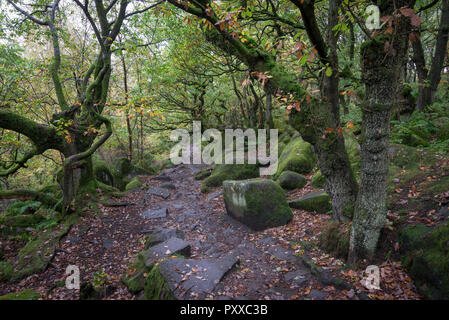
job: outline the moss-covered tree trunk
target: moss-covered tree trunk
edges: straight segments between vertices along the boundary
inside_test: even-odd
[[[52,124],[47,125],[41,124],[12,112],[0,111],[0,128],[8,129],[27,136],[33,144],[32,150],[5,170],[0,171],[0,176],[6,176],[15,172],[26,164],[29,159],[50,149],[56,149],[64,155],[64,173],[61,185],[63,192],[63,210],[67,208],[77,196],[87,193],[95,193],[97,183],[93,175],[92,154],[113,134],[110,120],[100,114],[106,106],[112,68],[111,63],[112,45],[119,33],[125,17],[139,13],[139,11],[126,14],[126,9],[130,1],[124,0],[116,1],[106,8],[103,1],[95,1],[95,11],[88,9],[88,2],[73,1],[82,11],[89,22],[95,34],[99,48],[98,55],[89,68],[82,76],[82,80],[77,81],[77,100],[71,106],[67,101],[59,75],[61,59],[57,25],[57,16],[60,0],[55,0],[52,5],[45,5],[43,11],[48,13],[46,20],[40,20],[19,7],[14,1],[8,0],[9,4],[13,6],[18,12],[37,25],[47,27],[50,32],[53,49],[53,61],[48,70],[52,78],[58,104],[61,112],[53,115]],[[103,124],[106,129],[104,133],[100,134]],[[96,16],[92,17],[94,11]]]
[[[408,34],[410,30],[410,23],[408,18],[399,15],[394,18],[393,24],[394,32],[378,32],[374,38],[365,42],[362,46],[361,53],[362,76],[366,91],[366,101],[362,105],[362,128],[361,151],[360,187],[357,199],[351,231],[349,261],[353,264],[372,258],[375,253],[380,233],[386,222],[387,209],[386,205],[387,191],[387,179],[389,160],[390,118],[395,104],[404,64],[403,59],[407,57],[408,45]],[[383,16],[391,16],[398,13],[397,8],[408,7],[413,7],[414,1],[398,1],[385,2],[379,7]]]

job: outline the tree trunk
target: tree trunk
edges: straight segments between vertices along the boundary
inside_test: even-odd
[[[449,34],[449,0],[443,0],[443,6],[440,24],[435,47],[435,51],[432,62],[432,66],[429,75],[429,86],[424,89],[428,91],[425,96],[430,100],[425,101],[425,105],[430,105],[434,103],[435,97],[436,92],[441,79],[441,72],[443,68],[444,63],[444,59],[446,58],[448,38]]]
[[[272,93],[268,91],[266,91],[266,95],[265,114],[265,127],[267,130],[275,128],[274,127],[274,125],[272,115]]]
[[[414,53],[413,57],[414,61],[417,71],[419,86],[419,95],[417,101],[417,106],[416,106],[419,111],[423,111],[425,105],[430,99],[426,95],[428,94],[428,90],[426,90],[426,83],[428,74],[428,70],[426,66],[425,56],[420,37],[416,37],[418,38],[412,42],[413,52]]]
[[[423,111],[425,107],[434,103],[435,96],[441,77],[441,71],[442,71],[447,51],[447,46],[449,34],[449,0],[442,0],[442,13],[433,57],[430,72],[427,71],[424,52],[421,41],[419,37],[412,43],[414,52],[414,61],[417,69],[419,84],[419,96],[417,102],[417,108],[419,111]]]
[[[366,101],[362,106],[362,129],[361,154],[360,187],[355,208],[354,217],[351,230],[349,260],[351,264],[356,265],[364,259],[371,259],[375,253],[381,230],[385,226],[387,211],[386,203],[387,195],[387,180],[389,160],[389,140],[391,115],[398,92],[399,85],[408,47],[408,34],[410,30],[409,18],[400,17],[395,25],[395,32],[390,36],[379,33],[375,38],[364,43],[361,50],[362,77],[366,91]],[[383,15],[392,15],[395,9],[406,5],[403,0],[401,3],[391,3],[385,4],[381,11]],[[409,6],[413,7],[414,1],[409,1]]]

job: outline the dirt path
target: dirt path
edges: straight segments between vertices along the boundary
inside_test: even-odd
[[[226,214],[220,187],[205,195],[200,192],[201,181],[194,180],[194,174],[202,167],[180,165],[163,171],[160,175],[141,177],[146,182],[142,189],[130,192],[124,197],[111,201],[120,206],[110,207],[99,206],[101,214],[87,213],[62,241],[61,248],[49,268],[43,273],[31,276],[14,285],[0,284],[0,294],[31,288],[40,292],[44,299],[79,299],[79,291],[65,288],[65,270],[68,265],[79,265],[82,282],[107,279],[110,284],[110,292],[105,299],[136,299],[119,280],[128,271],[129,265],[144,246],[145,231],[161,228],[176,228],[183,232],[184,238],[191,246],[191,260],[208,259],[214,261],[230,254],[238,256],[240,263],[224,276],[206,297],[197,295],[193,290],[182,293],[185,299],[351,299],[364,298],[364,294],[356,295],[360,285],[356,285],[355,291],[335,284],[333,276],[337,275],[349,281],[361,275],[340,271],[343,262],[321,252],[315,245],[321,229],[330,217],[326,215],[315,215],[296,210],[293,219],[288,225],[259,232],[252,231]],[[166,218],[146,219],[141,213],[149,209],[167,209]],[[325,269],[324,273],[312,273],[302,257],[311,257],[313,262]],[[312,189],[308,184],[304,189],[289,193],[289,199],[308,192]]]

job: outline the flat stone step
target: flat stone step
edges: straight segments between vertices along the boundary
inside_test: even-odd
[[[268,247],[268,252],[276,258],[280,260],[283,260],[293,262],[297,262],[298,260],[296,256],[294,251],[287,249],[284,248],[280,246],[272,246]]]
[[[178,258],[166,260],[159,264],[159,270],[161,274],[166,280],[175,299],[190,299],[195,298],[204,299],[208,293],[212,292],[227,272],[231,270],[239,261],[238,257],[231,254],[217,260],[212,260],[208,259],[198,260],[186,259]]]
[[[149,230],[144,230],[139,233],[149,235],[147,246],[150,247],[158,244],[170,239],[171,238],[178,238],[183,240],[184,238],[184,233],[178,229],[174,228],[168,228],[166,229],[161,228],[157,229]]]
[[[166,199],[170,196],[170,192],[166,189],[164,188],[154,187],[149,189],[148,189],[147,193],[150,194],[152,194],[163,198]]]
[[[152,219],[165,218],[167,215],[167,208],[163,208],[161,209],[149,209],[141,213],[142,216],[147,219]]]
[[[179,254],[188,257],[190,256],[191,248],[190,244],[179,238],[173,237],[148,249],[143,255],[145,259],[145,265],[148,267],[152,266],[155,262],[159,260],[164,259],[175,254]]]
[[[165,175],[160,175],[153,177],[153,180],[166,181],[170,181],[173,179],[169,176]]]

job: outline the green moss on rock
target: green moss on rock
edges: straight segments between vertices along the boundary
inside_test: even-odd
[[[202,181],[201,192],[208,192],[211,188],[221,186],[224,180],[241,180],[259,177],[259,169],[257,165],[253,164],[221,164],[215,166],[210,176]]]
[[[313,192],[306,195],[298,199],[290,201],[289,204],[290,207],[303,210],[310,212],[316,212],[322,214],[328,213],[331,209],[331,205],[330,198],[328,194],[322,191]]]
[[[159,271],[158,266],[154,266],[148,274],[146,279],[146,283],[144,289],[144,299],[149,300],[174,300],[173,295],[170,290],[168,283]]]
[[[285,170],[287,171],[282,172],[277,181],[282,188],[287,190],[291,190],[295,189],[302,188],[307,184],[307,180],[301,175],[298,173],[291,171]]]
[[[286,224],[292,219],[293,215],[286,201],[285,193],[279,185],[271,180],[257,178],[259,179],[253,179],[241,181],[225,181],[223,184],[223,196],[228,214],[248,226],[254,230],[261,230]]]
[[[128,191],[140,188],[141,187],[143,183],[139,178],[140,177],[135,177],[126,185],[125,190]]]
[[[318,172],[313,175],[311,179],[311,183],[312,187],[317,188],[323,188],[325,183],[325,178],[319,170]]]
[[[17,281],[33,274],[42,272],[46,269],[54,254],[54,251],[61,237],[67,232],[71,225],[68,221],[57,227],[41,232],[37,238],[28,242],[19,252],[15,258],[11,270],[11,266],[7,261],[0,269],[0,276],[5,281]]]
[[[129,277],[124,277],[121,279],[122,281],[126,286],[130,292],[136,294],[144,290],[146,280],[142,271],[139,271]]]
[[[449,299],[449,222],[434,228],[430,228],[423,225],[409,225],[400,230],[399,237],[401,244],[402,260],[420,293],[424,295],[427,299]]]
[[[277,176],[279,176],[282,172],[287,170],[299,173],[304,174],[310,173],[315,165],[317,159],[315,155],[312,151],[311,145],[303,140],[299,136],[288,143],[283,150],[279,158]]]

